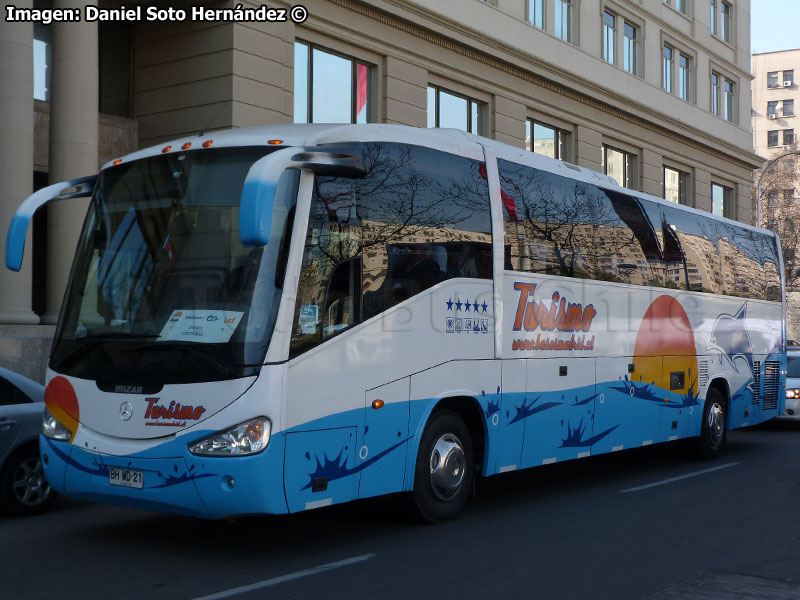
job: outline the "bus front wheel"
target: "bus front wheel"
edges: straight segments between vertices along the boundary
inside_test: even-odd
[[[418,515],[425,521],[435,523],[451,519],[462,510],[468,499],[472,489],[474,477],[474,466],[471,434],[463,420],[455,413],[449,410],[440,410],[433,414],[422,436],[416,462],[413,495],[413,507]]]
[[[727,426],[726,402],[723,396],[717,389],[712,387],[707,392],[703,413],[700,437],[695,440],[696,453],[700,459],[711,460],[716,459],[722,452],[726,444]]]

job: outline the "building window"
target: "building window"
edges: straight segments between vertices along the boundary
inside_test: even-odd
[[[795,140],[795,135],[793,129],[784,129],[783,132],[783,145],[788,146],[794,144]]]
[[[789,116],[794,116],[794,100],[784,100],[782,104],[782,114],[784,117]]]
[[[720,78],[718,74],[712,72],[711,77],[711,113],[715,115],[719,116],[720,112]]]
[[[50,80],[52,61],[52,30],[50,27],[40,23],[34,23],[33,55],[34,99],[45,101],[50,101]]]
[[[732,7],[728,2],[722,1],[721,4],[721,13],[720,36],[724,42],[731,43],[731,29]]]
[[[371,67],[354,59],[334,54],[303,42],[296,42],[294,62],[294,123],[366,123],[371,121]]]
[[[778,101],[769,101],[767,107],[767,118],[777,118],[777,109]]]
[[[717,5],[716,0],[709,0],[710,4],[710,28],[713,35],[717,35]]]
[[[686,15],[687,10],[687,0],[663,0],[664,4],[670,5],[674,5],[675,9]]]
[[[664,166],[664,193],[663,198],[669,201],[680,204],[688,204],[688,174],[679,170]]]
[[[778,140],[779,130],[772,130],[767,132],[768,137],[767,142],[767,147],[778,147]]]
[[[733,122],[735,121],[734,115],[735,113],[735,84],[731,81],[726,79],[724,80],[723,103],[723,118],[728,121]]]
[[[616,16],[607,11],[604,13],[603,30],[603,57],[606,62],[613,64],[615,64],[616,29]]]
[[[673,75],[673,50],[669,45],[664,45],[663,50],[662,72],[663,70],[662,85],[663,89],[669,93],[672,93],[673,87],[672,83]]]
[[[624,25],[624,48],[623,67],[625,71],[632,74],[636,74],[637,70],[637,27],[626,22]]]
[[[689,101],[692,99],[691,90],[691,58],[681,53],[679,56],[679,65],[678,94],[680,98]]]
[[[544,0],[529,0],[528,5],[528,22],[538,28],[542,29],[544,25]]]
[[[783,199],[786,204],[793,204],[795,201],[795,193],[794,189],[784,189],[783,192]]]
[[[446,91],[434,86],[428,86],[427,124],[429,128],[439,127],[444,128],[454,128],[480,135],[482,131],[482,119],[483,105],[475,100]]]
[[[787,70],[783,72],[783,87],[790,87],[794,85],[793,78],[793,70]]]
[[[560,160],[568,160],[569,144],[569,132],[553,126],[530,119],[526,121],[526,150]]]
[[[777,206],[779,199],[778,192],[774,190],[770,190],[767,195],[768,206]]]
[[[728,218],[733,218],[733,208],[732,204],[733,192],[732,188],[712,182],[712,213],[721,216]]]
[[[767,77],[767,88],[775,88],[779,87],[778,78],[778,71],[774,72],[768,72]]]
[[[555,0],[555,11],[554,32],[555,36],[567,42],[572,42],[572,37],[571,33],[572,25],[572,0]]]
[[[613,178],[620,186],[635,189],[637,180],[636,165],[636,155],[603,144],[603,165],[604,173]]]

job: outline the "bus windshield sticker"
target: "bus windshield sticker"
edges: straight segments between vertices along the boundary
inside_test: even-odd
[[[159,336],[158,341],[190,341],[204,343],[226,343],[230,340],[244,313],[239,311],[209,310],[174,310]]]
[[[300,324],[302,334],[314,334],[316,331],[316,327],[319,321],[318,314],[318,305],[302,305],[301,308],[299,318],[299,326]]]

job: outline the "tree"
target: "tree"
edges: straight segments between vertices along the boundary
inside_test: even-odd
[[[778,235],[783,252],[785,284],[788,289],[800,286],[800,236],[797,231],[800,226],[800,156],[788,156],[779,160],[769,168],[760,186],[760,198],[755,198],[759,181],[765,165],[754,173],[753,200],[753,214],[758,215],[757,207],[760,203],[761,222],[756,225],[772,230]],[[798,145],[795,141],[788,151],[798,151]]]

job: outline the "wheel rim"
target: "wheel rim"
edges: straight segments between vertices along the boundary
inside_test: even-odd
[[[708,439],[713,448],[714,447],[718,446],[722,441],[725,429],[725,423],[723,406],[715,401],[710,407],[707,416],[707,423],[706,421]]]
[[[31,507],[35,507],[40,505],[47,500],[52,490],[44,477],[40,457],[28,457],[19,464],[14,471],[12,477],[12,491],[16,499],[20,504]]]
[[[466,468],[466,456],[462,445],[458,437],[450,433],[446,433],[440,437],[432,447],[430,459],[430,482],[435,496],[442,501],[450,500],[458,494],[462,487]]]

